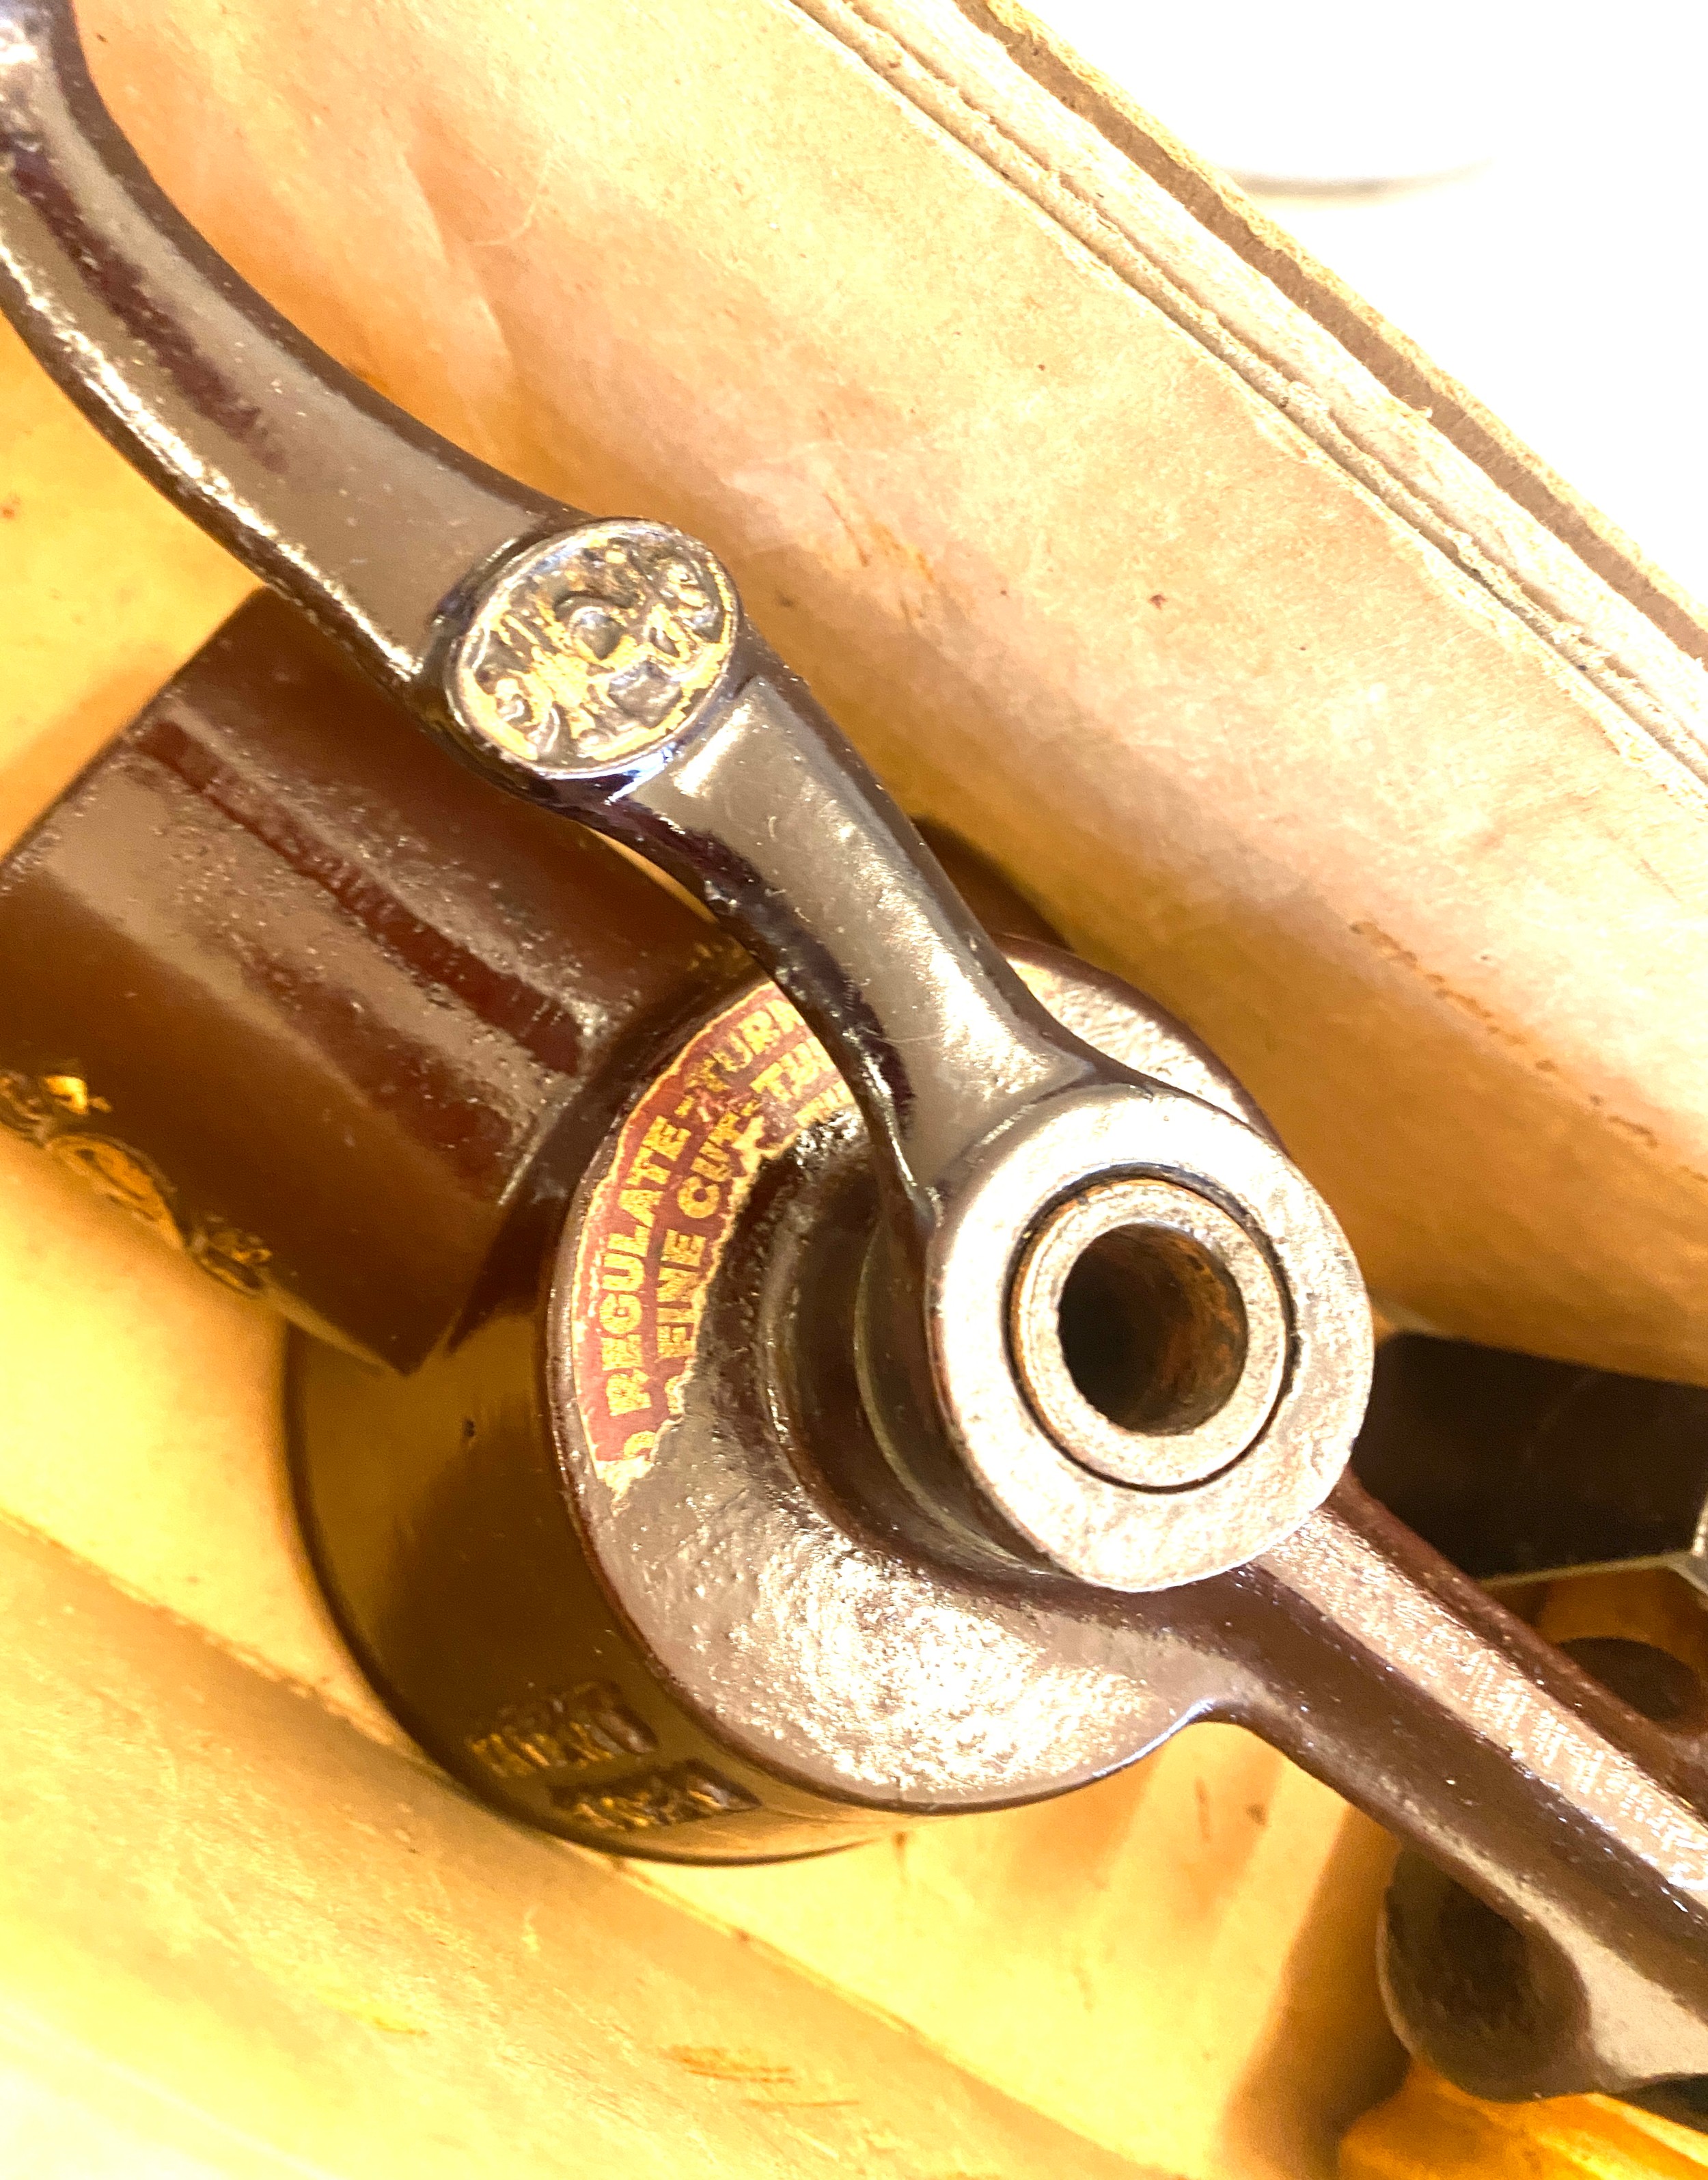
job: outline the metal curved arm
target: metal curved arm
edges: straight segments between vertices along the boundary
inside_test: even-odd
[[[623,830],[630,843],[682,876],[743,938],[832,1049],[871,1130],[881,1131],[913,1219],[930,1225],[961,1163],[1002,1119],[1050,1094],[1097,1081],[1107,1063],[1062,1036],[950,889],[908,820],[795,679],[776,665],[753,678],[684,760],[634,784],[619,800]]]
[[[0,302],[60,383],[142,471],[266,581],[307,610],[427,725],[502,784],[630,845],[686,883],[793,996],[859,1102],[887,1195],[891,1252],[868,1329],[869,1395],[897,1462],[936,1506],[958,1495],[987,1546],[1124,1588],[1169,1586],[1237,1564],[1288,1533],[1318,1503],[1345,1463],[1368,1382],[1369,1319],[1351,1257],[1331,1217],[1269,1139],[1227,1113],[1099,1056],[1056,1025],[985,938],[914,832],[849,745],[746,624],[728,572],[694,539],[648,521],[592,521],[472,460],[371,393],[283,322],[174,212],[124,142],[89,82],[67,0],[0,0]],[[1178,1411],[1143,1429],[1100,1415],[1074,1390],[1051,1295],[1014,1282],[1041,1223],[1116,1175],[1141,1182],[1143,1215],[1173,1235],[1162,1246],[1189,1329]]]
[[[579,520],[572,511],[454,449],[369,388],[303,337],[219,257],[176,212],[146,171],[97,96],[64,0],[0,0],[0,304],[63,389],[146,476],[260,576],[306,611],[393,691],[410,696],[424,685],[442,614],[471,576],[524,538]]]
[[[445,645],[475,609],[482,576],[510,563],[520,545],[585,526],[587,517],[469,457],[373,392],[306,339],[234,273],[166,200],[98,99],[65,0],[0,0],[0,157],[13,186],[0,193],[0,301],[59,383],[138,469],[266,581],[302,607],[396,693],[518,792],[549,801],[670,866],[779,977],[835,1052],[909,1201],[925,1217],[939,1178],[1019,1101],[1091,1072],[977,929],[900,813],[801,687],[745,638],[743,664],[762,675],[733,702],[728,674],[700,710],[695,761],[573,783],[513,745],[494,746],[465,705],[447,719],[442,683]],[[734,652],[738,609],[731,596],[721,650]]]

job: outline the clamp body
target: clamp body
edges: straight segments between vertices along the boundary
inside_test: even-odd
[[[1101,1775],[1200,1717],[1249,1726],[1411,1843],[1382,1937],[1386,1992],[1400,2033],[1466,2088],[1509,2097],[1601,2088],[1677,2103],[1708,2073],[1708,1790],[1697,1754],[1524,1626],[1343,1478],[1370,1383],[1371,1324],[1356,1267],[1332,1214],[1227,1078],[1146,1001],[1059,955],[998,946],[861,760],[747,621],[730,574],[703,543],[647,520],[592,520],[452,449],[314,350],[184,225],[117,133],[85,75],[67,0],[0,0],[0,300],[50,371],[141,471],[342,647],[372,693],[325,686],[326,714],[358,721],[360,753],[322,742],[269,608],[217,644],[8,866],[0,905],[29,934],[3,1090],[8,1117],[235,1284],[277,1300],[324,1343],[298,1353],[292,1403],[307,1527],[351,1640],[423,1742],[491,1801],[593,1844],[722,1859],[810,1850],[909,1816],[1023,1800]],[[77,954],[146,968],[148,1003],[53,1018],[54,970]],[[711,921],[670,903],[579,829],[602,834],[678,881]],[[250,706],[225,701],[250,636],[264,664]],[[85,848],[129,795],[105,884]]]

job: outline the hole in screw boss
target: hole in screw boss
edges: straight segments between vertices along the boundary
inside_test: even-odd
[[[1220,1260],[1196,1238],[1162,1226],[1133,1224],[1101,1235],[1086,1247],[1066,1277],[1059,1304],[1058,1328],[1063,1358],[1078,1391],[1107,1419],[1123,1429],[1156,1435],[1191,1431],[1218,1412],[1239,1384],[1247,1356],[1247,1319],[1239,1290]]]

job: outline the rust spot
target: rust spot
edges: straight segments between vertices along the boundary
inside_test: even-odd
[[[17,518],[20,511],[20,502],[15,495],[0,501],[0,520],[12,520]]]
[[[762,2054],[718,2047],[666,2046],[665,2056],[700,2078],[739,2084],[761,2093],[742,2100],[750,2108],[772,2110],[816,2110],[852,2106],[861,2101],[859,2096],[832,2081],[805,2078],[791,2065],[770,2060]]]
[[[1366,940],[1384,960],[1409,970],[1446,1002],[1471,1017],[1502,1043],[1530,1054],[1530,1041],[1505,1024],[1493,1010],[1477,999],[1456,989],[1439,973],[1425,968],[1419,957],[1371,922],[1352,925],[1353,934]]]
[[[1153,608],[1160,608],[1166,605],[1167,602],[1166,595],[1159,592],[1151,594],[1149,601]]]

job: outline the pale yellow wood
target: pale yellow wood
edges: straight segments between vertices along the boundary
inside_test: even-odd
[[[239,568],[125,468],[42,377],[11,330],[0,322],[0,838],[10,842],[113,731],[222,620],[253,584]]]
[[[1606,2098],[1568,2097],[1528,2106],[1495,2106],[1473,2100],[1425,2070],[1417,2069],[1394,2098],[1362,2120],[1349,2134],[1342,2154],[1338,2180],[1694,2180],[1708,2169],[1708,2138]]]
[[[1032,1811],[963,1820],[826,1863],[767,1871],[655,1873],[653,1884],[755,1933],[838,1986],[912,2023],[936,2048],[1095,2139],[1207,2180],[1261,2172],[1281,2180],[1324,2170],[1342,2129],[1392,2077],[1398,2059],[1383,2029],[1374,1972],[1374,1912],[1392,1855],[1385,1837],[1259,1742],[1235,1728],[1192,1728],[1131,1774]]]
[[[8,1637],[0,1669],[0,2166],[11,2180],[470,2180],[470,2175],[841,2180],[850,2173],[1013,2180],[1164,2180],[1092,2147],[947,2064],[912,2038],[626,1883],[605,1864],[493,1819],[416,1759],[378,1746],[314,1700],[235,1660],[162,1610],[131,1600],[59,1550],[0,1520],[0,1604]]]

